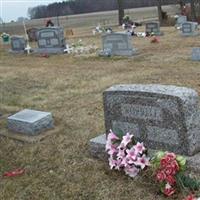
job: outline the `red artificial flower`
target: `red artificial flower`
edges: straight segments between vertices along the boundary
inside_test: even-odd
[[[176,155],[173,153],[168,153],[167,152],[166,157],[171,161],[176,159]]]
[[[157,182],[158,181],[160,182],[166,179],[166,173],[165,175],[164,171],[158,171],[156,175]]]
[[[167,197],[168,197],[175,193],[176,189],[175,191],[175,188],[171,187],[168,183],[167,185],[169,186],[166,186],[163,192]]]
[[[168,177],[168,175],[175,175],[176,173],[176,169],[174,168],[175,167],[170,164],[169,164],[163,169]]]
[[[182,200],[196,200],[195,196],[192,194],[188,195],[185,199]]]
[[[171,162],[171,165],[173,169],[177,172],[178,172],[180,168],[177,161],[175,160]]]
[[[176,156],[174,153],[167,153],[161,160],[160,162],[162,167],[164,167],[171,162],[175,160]]]
[[[165,180],[171,185],[175,185],[176,184],[176,180],[173,176],[169,175],[170,176],[167,176]]]

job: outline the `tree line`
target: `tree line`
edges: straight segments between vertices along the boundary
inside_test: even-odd
[[[48,5],[41,5],[34,7],[28,9],[28,14],[31,19],[45,18],[48,17],[62,16],[76,14],[95,12],[102,11],[114,10],[118,9],[119,2],[116,0],[95,0],[95,3],[94,0],[69,0],[67,1],[52,3]],[[129,8],[146,7],[150,6],[154,6],[158,3],[154,0],[123,0],[123,7],[124,9]],[[175,0],[163,0],[162,5],[174,4],[178,2]]]

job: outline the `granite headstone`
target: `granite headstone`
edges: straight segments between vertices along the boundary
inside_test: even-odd
[[[49,27],[45,28],[41,28],[41,29],[37,31],[37,38],[38,48],[36,51],[36,52],[41,53],[63,53],[65,48],[65,41],[63,28],[59,27]]]
[[[132,44],[132,40],[131,36],[126,33],[109,33],[111,34],[106,34],[102,36],[102,40],[103,52],[110,52],[111,55],[122,56],[131,56],[135,54],[136,53],[136,49],[134,49]]]
[[[152,34],[153,33],[155,35],[160,35],[164,34],[160,32],[160,26],[159,22],[147,22],[145,25],[145,32],[148,34]]]
[[[181,27],[183,23],[187,22],[187,16],[183,15],[181,15],[177,18],[176,23],[176,27]]]
[[[198,28],[198,23],[194,22],[186,22],[182,23],[182,36],[195,36],[199,35]]]
[[[41,133],[42,131],[47,130],[53,128],[53,121],[52,114],[48,112],[44,112],[33,110],[25,109],[9,117],[8,118],[8,129],[15,132],[20,133],[31,136],[37,135]]]
[[[192,60],[195,61],[200,61],[200,47],[196,47],[192,48]]]
[[[173,151],[174,152],[187,155],[192,155],[200,151],[200,122],[198,104],[198,96],[197,92],[189,88],[172,86],[158,85],[139,85],[116,85],[108,89],[103,93],[104,101],[105,125],[107,134],[111,128],[115,132],[119,131],[124,133],[129,132],[135,135],[136,139],[143,141],[148,147],[153,149]]]
[[[16,52],[16,53],[20,52],[21,53],[22,51],[23,53],[26,47],[26,39],[25,41],[24,37],[20,36],[12,36],[11,39],[11,52]]]

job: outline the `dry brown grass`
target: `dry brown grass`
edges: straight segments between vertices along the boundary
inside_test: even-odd
[[[171,84],[182,86],[191,87],[200,92],[200,62],[191,62],[190,55],[193,46],[200,46],[199,37],[183,38],[172,28],[163,28],[165,35],[161,37],[159,44],[151,44],[149,38],[134,38],[133,43],[141,52],[138,56],[131,58],[100,58],[94,54],[83,56],[61,55],[50,56],[48,59],[39,57],[35,55],[28,56],[24,55],[11,55],[6,53],[6,49],[0,51],[1,58],[0,63],[0,110],[4,115],[13,113],[25,108],[30,108],[52,112],[57,126],[61,129],[60,133],[48,137],[39,143],[35,144],[26,144],[0,137],[0,175],[5,171],[21,167],[26,168],[26,174],[20,177],[0,179],[0,200],[29,200],[33,199],[56,200],[60,199],[71,200],[123,200],[127,199],[142,200],[161,200],[165,198],[161,195],[157,195],[157,187],[145,178],[139,178],[135,180],[117,172],[109,170],[108,164],[94,159],[88,153],[88,140],[104,132],[104,120],[102,102],[102,92],[111,85],[125,83],[148,83]],[[91,42],[100,47],[100,36],[86,37],[82,40],[87,44]],[[0,119],[0,128],[6,128],[5,119]]]

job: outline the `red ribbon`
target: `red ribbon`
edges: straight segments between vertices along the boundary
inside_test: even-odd
[[[6,172],[2,175],[5,177],[13,177],[24,174],[25,170],[26,169],[17,169],[12,171]]]

